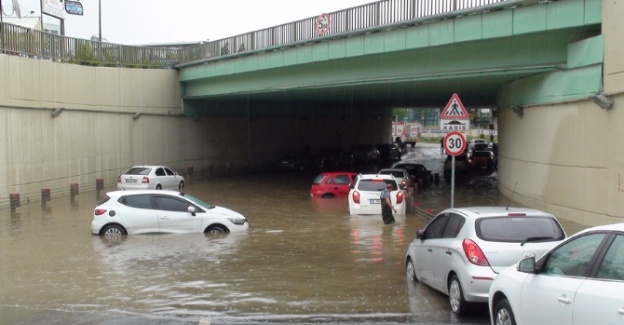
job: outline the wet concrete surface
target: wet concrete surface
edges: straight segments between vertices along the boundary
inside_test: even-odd
[[[341,324],[354,323],[389,324],[490,324],[485,306],[476,306],[473,314],[460,319],[450,312],[446,296],[405,279],[403,257],[417,230],[423,228],[427,221],[413,211],[403,216],[396,216],[397,224],[384,225],[380,216],[349,216],[347,198],[326,199],[309,197],[310,184],[315,175],[282,173],[243,175],[188,181],[186,192],[207,202],[231,208],[244,214],[251,224],[248,232],[214,236],[198,234],[129,236],[120,241],[110,242],[89,233],[93,209],[104,193],[82,192],[71,202],[68,197],[54,198],[44,206],[37,204],[24,205],[13,212],[8,210],[0,212],[0,324]],[[475,177],[468,183],[455,184],[455,206],[480,205],[507,205],[508,201],[498,195],[495,174]],[[440,183],[418,193],[413,201],[423,210],[440,211],[450,205],[450,186],[441,178]],[[441,175],[443,160],[438,145],[419,145],[404,159],[416,159]],[[569,234],[583,227],[563,221]]]

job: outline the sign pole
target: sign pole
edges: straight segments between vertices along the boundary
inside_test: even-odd
[[[452,156],[451,178],[451,208],[454,208],[455,180],[455,156]]]
[[[444,149],[448,155],[452,156],[451,165],[451,208],[454,208],[455,182],[455,171],[456,157],[464,152],[466,148],[466,143],[464,135],[461,133],[456,131],[452,131],[445,136],[443,140]]]

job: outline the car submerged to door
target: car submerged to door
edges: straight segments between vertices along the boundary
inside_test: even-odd
[[[470,303],[487,303],[489,288],[499,273],[523,258],[525,254],[530,253],[539,256],[563,241],[566,237],[565,231],[553,215],[534,209],[506,207],[466,207],[448,209],[441,212],[422,230],[418,231],[416,237],[410,245],[405,256],[405,268],[408,281],[418,281],[449,296],[450,308],[455,314],[462,315],[469,309]]]
[[[499,325],[523,325],[538,324],[563,325],[624,324],[624,223],[619,223],[593,227],[580,231],[538,259],[539,255],[529,256],[500,274],[491,286],[489,298],[489,307],[492,324]]]
[[[374,214],[381,215],[382,211],[381,202],[381,192],[386,189],[387,185],[392,185],[392,189],[390,196],[391,201],[396,210],[396,214],[403,215],[406,213],[406,195],[393,175],[375,174],[359,174],[350,191],[348,197],[349,211],[350,215],[369,215]]]
[[[139,190],[137,191],[115,191],[107,193],[107,198],[95,208],[91,229],[92,234],[108,237],[119,236],[131,234],[162,233],[224,233],[247,230],[249,225],[246,218],[241,214],[230,209],[209,204],[190,195],[179,192],[164,190]]]

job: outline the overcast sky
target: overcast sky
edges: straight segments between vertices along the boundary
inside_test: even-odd
[[[84,16],[67,15],[65,22],[65,36],[88,39],[99,34],[99,22],[98,1],[101,1],[102,11],[101,17],[102,37],[111,43],[131,45],[184,42],[197,42],[209,39],[215,40],[290,22],[369,3],[376,2],[372,0],[167,0],[82,0]],[[40,16],[40,0],[19,0],[22,16]],[[5,16],[12,12],[12,0],[2,0]],[[43,19],[45,23],[58,23],[58,19],[46,15]]]

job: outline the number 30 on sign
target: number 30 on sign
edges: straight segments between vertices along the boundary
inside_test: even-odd
[[[448,133],[444,138],[443,142],[445,151],[449,155],[453,156],[457,156],[461,154],[465,151],[467,144],[464,136],[462,133],[455,131]]]

